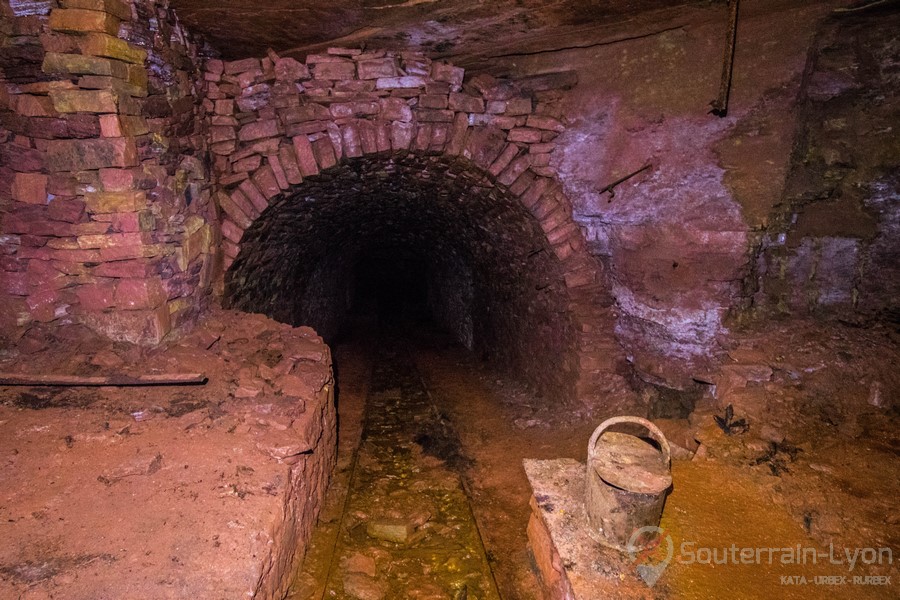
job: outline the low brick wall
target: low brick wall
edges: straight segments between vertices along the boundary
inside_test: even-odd
[[[12,458],[0,466],[4,487],[1,509],[5,542],[0,549],[0,598],[49,597],[76,600],[102,598],[249,598],[272,600],[283,598],[309,541],[336,461],[336,416],[330,351],[310,328],[292,328],[258,315],[215,311],[187,336],[154,350],[110,341],[77,326],[46,330],[41,338],[31,333],[16,360],[0,360],[1,370],[40,374],[47,372],[138,375],[148,373],[201,372],[210,379],[206,386],[142,388],[0,388],[5,401],[0,407],[0,452]]]

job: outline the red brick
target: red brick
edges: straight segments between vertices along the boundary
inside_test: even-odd
[[[140,232],[132,232],[130,233],[113,233],[99,234],[79,235],[77,238],[78,247],[82,249],[105,249],[119,247],[126,247],[141,246],[149,243],[149,239],[148,234]],[[101,223],[99,225],[105,230],[107,226]]]
[[[316,140],[312,144],[313,151],[317,163],[321,169],[327,169],[337,164],[337,159],[335,155],[335,148],[330,138],[325,137]]]
[[[85,310],[92,311],[99,311],[113,307],[115,303],[115,281],[105,281],[81,285],[75,289],[75,293],[81,305]]]
[[[449,107],[451,110],[475,113],[483,113],[485,109],[484,99],[462,93],[451,93],[449,96]]]
[[[522,128],[518,127],[510,130],[507,139],[512,142],[531,143],[540,143],[542,134],[541,130],[526,127]]]
[[[384,98],[379,101],[381,108],[381,118],[386,120],[408,122],[412,121],[413,115],[412,110],[405,99],[399,98]]]
[[[436,62],[432,64],[432,70],[431,77],[436,81],[449,83],[453,88],[458,89],[462,86],[464,75],[464,69],[444,63]]]
[[[274,67],[275,75],[277,80],[291,82],[301,80],[305,80],[310,78],[310,73],[307,66],[292,58],[287,57],[285,58],[279,58],[274,61]]]
[[[503,184],[509,186],[530,166],[532,159],[530,155],[524,155],[514,160],[498,177],[498,181]]]
[[[142,279],[122,279],[118,281],[115,292],[115,303],[118,308],[128,310],[153,309],[163,304],[166,300],[166,295],[159,279],[155,278],[144,278]]]
[[[530,186],[521,196],[521,200],[524,206],[530,210],[531,210],[537,205],[544,193],[549,187],[552,181],[550,179],[541,177],[536,179]]]
[[[376,153],[378,150],[375,125],[370,121],[366,120],[360,120],[357,124],[362,152],[365,154],[369,154]]]
[[[252,206],[241,191],[235,189],[230,196],[221,192],[215,196],[220,207],[230,219],[243,228],[248,228],[252,223],[253,216],[247,213],[248,209],[252,212]],[[241,204],[246,202],[249,207],[246,211]],[[236,198],[240,200],[236,202]]]
[[[29,289],[27,282],[27,275],[23,272],[12,272],[0,271],[0,288],[5,294],[13,296],[27,296]]]
[[[301,174],[305,177],[316,175],[319,171],[319,167],[316,158],[314,150],[306,135],[293,137],[292,141],[299,166]]]
[[[416,133],[416,126],[411,123],[405,123],[396,121],[392,123],[391,132],[392,149],[396,150],[408,150]]]
[[[303,179],[302,174],[293,149],[288,146],[282,146],[279,151],[279,157],[280,163],[284,171],[288,183],[296,185],[302,183]]]
[[[233,115],[234,111],[234,99],[221,99],[215,101],[215,113],[218,115]]]
[[[156,345],[160,343],[172,327],[168,306],[164,304],[155,309],[125,311],[119,310],[96,312],[88,311],[81,315],[81,319],[91,328],[101,332],[112,339],[144,345]]]
[[[438,123],[433,125],[431,138],[429,146],[429,150],[434,151],[441,152],[446,144],[450,135],[451,125],[444,123]]]
[[[126,41],[103,33],[97,33],[91,32],[79,39],[79,46],[83,54],[115,59],[131,63],[143,65],[147,59],[147,52],[130,44]]]
[[[97,266],[93,269],[93,274],[97,276],[115,278],[145,278],[151,275],[155,272],[155,268],[145,260],[141,259],[135,260],[126,260],[102,263]]]
[[[221,228],[223,236],[235,244],[239,244],[241,240],[244,230],[239,226],[226,219],[222,223]]]
[[[129,167],[138,166],[139,160],[135,141],[131,138],[105,138],[101,139],[71,140],[51,140],[47,142],[46,166],[47,170],[52,172],[65,171],[79,171],[92,170],[110,167]]]
[[[512,98],[506,101],[506,106],[504,114],[508,116],[513,116],[530,115],[533,109],[531,97],[518,97],[516,98]]]
[[[248,179],[242,182],[238,188],[251,203],[253,205],[256,214],[252,215],[254,218],[263,212],[268,206],[268,201],[266,197],[254,183],[254,182]]]
[[[287,179],[286,173],[278,155],[274,154],[267,157],[268,164],[271,168],[279,188],[283,190],[288,188],[290,185]]]
[[[554,131],[555,132],[560,133],[565,130],[565,126],[558,120],[552,117],[541,115],[535,115],[533,114],[528,116],[526,123],[527,127],[538,129]]]
[[[60,4],[65,8],[72,9],[82,9],[106,12],[115,16],[122,20],[131,20],[131,8],[125,1],[121,0],[61,0]]]
[[[125,260],[143,258],[151,258],[159,255],[165,250],[165,246],[161,245],[148,244],[146,245],[133,245],[115,246],[103,248],[95,251],[99,253],[99,261],[110,261]]]
[[[373,101],[359,102],[333,103],[330,107],[331,114],[335,119],[352,118],[350,117],[362,118],[368,116],[374,115],[379,113],[380,107],[379,103]]]
[[[351,123],[341,128],[342,147],[345,155],[349,157],[358,157],[363,155],[359,134],[359,131],[355,124]]]
[[[134,170],[126,169],[106,168],[108,169],[100,169],[100,180],[104,191],[109,192],[121,192],[133,190],[135,186],[136,179]]]
[[[275,137],[279,135],[277,120],[268,120],[254,122],[242,127],[237,137],[242,141],[251,141],[271,137]]]
[[[415,113],[416,117],[419,122],[452,122],[455,116],[454,111],[450,110],[416,109]]]
[[[228,62],[224,64],[224,73],[228,75],[236,75],[243,72],[261,68],[260,60],[255,58],[249,58],[240,60]]]
[[[314,103],[303,104],[303,105],[286,109],[279,111],[279,115],[284,124],[290,124],[309,121],[326,120],[331,118],[331,114],[328,108],[320,104]]]
[[[262,163],[262,158],[258,153],[243,159],[235,161],[232,165],[232,170],[236,173],[252,173],[260,167]]]
[[[419,102],[418,106],[422,108],[433,109],[444,109],[448,108],[448,95],[435,95],[425,94],[419,97]]]
[[[318,80],[350,80],[355,78],[356,74],[356,65],[351,61],[343,62],[324,62],[314,64],[312,69],[313,77]]]
[[[507,145],[505,139],[505,134],[501,131],[495,128],[474,128],[469,135],[464,150],[464,155],[483,168],[488,168],[498,157]]]
[[[386,152],[391,150],[391,124],[384,121],[378,121],[375,126],[377,152]]]
[[[51,265],[48,261],[40,260],[33,260],[28,262],[27,269],[28,285],[33,288],[44,288],[61,289],[67,285],[66,277],[56,268]]]
[[[71,223],[77,223],[81,218],[85,210],[85,202],[75,199],[54,199],[48,206],[48,213],[51,219]]]
[[[119,192],[101,192],[86,194],[84,197],[87,208],[90,213],[102,213],[135,212],[147,207],[147,200],[145,192],[131,190]]]
[[[37,291],[33,291],[26,299],[26,303],[33,320],[41,322],[50,322],[56,319],[56,305],[59,300],[59,295],[57,291],[53,289],[42,289]]]
[[[509,187],[509,191],[516,196],[521,196],[532,184],[535,180],[535,175],[529,170],[525,170]]]
[[[117,213],[110,215],[109,228],[109,232],[126,233],[131,233],[145,231],[150,231],[153,229],[142,222],[141,214],[153,214],[146,212],[129,212],[127,213]]]
[[[469,131],[468,119],[466,113],[458,113],[455,117],[450,134],[450,138],[446,150],[447,155],[458,156],[462,151],[465,146]]]
[[[15,113],[25,117],[54,117],[59,115],[54,107],[51,99],[47,96],[37,96],[24,94],[13,97]]]
[[[430,142],[431,136],[432,128],[430,123],[421,123],[418,127],[416,138],[414,140],[413,149],[421,151],[427,150]]]
[[[240,246],[228,239],[224,239],[222,245],[225,256],[232,259],[236,258],[240,252]]]
[[[55,31],[79,33],[86,32],[102,32],[114,36],[118,34],[120,19],[112,14],[95,10],[73,9],[53,9],[50,14],[49,23],[50,28]]]
[[[226,126],[211,126],[209,132],[210,143],[216,143],[233,140],[237,138],[237,134],[234,127]]]
[[[48,176],[43,174],[33,173],[16,173],[14,179],[12,186],[12,195],[15,200],[30,204],[46,204],[48,200],[47,190],[48,184]]]
[[[254,204],[261,214],[268,205],[268,201],[280,194],[281,188],[278,183],[273,170],[270,165],[265,165],[257,170],[251,177],[252,181],[266,199],[265,205],[258,205],[255,201]]]
[[[378,59],[364,60],[358,62],[358,78],[362,80],[367,80],[388,77],[395,77],[400,75],[399,65],[397,59],[392,57]]]

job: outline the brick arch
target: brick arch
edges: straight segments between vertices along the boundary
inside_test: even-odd
[[[244,233],[275,199],[302,187],[304,179],[320,175],[352,159],[377,156],[390,157],[410,153],[438,155],[469,164],[494,184],[516,197],[538,223],[562,268],[569,304],[569,310],[578,338],[578,380],[573,393],[588,404],[599,394],[623,394],[623,353],[613,336],[612,298],[600,264],[588,253],[582,231],[573,220],[571,206],[550,164],[554,138],[565,129],[548,102],[535,102],[533,88],[481,76],[464,85],[464,69],[432,61],[420,54],[331,49],[327,55],[310,55],[304,63],[276,56],[230,62],[208,61],[206,78],[210,83],[210,140],[220,187],[215,196],[219,207],[224,271],[228,270],[240,253]]]

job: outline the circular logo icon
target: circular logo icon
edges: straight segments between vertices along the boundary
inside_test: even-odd
[[[632,562],[636,563],[636,571],[640,578],[650,587],[654,586],[674,556],[674,543],[670,535],[664,533],[664,530],[656,526],[645,526],[635,530],[630,537],[626,547]],[[666,554],[664,560],[653,560],[653,555],[657,554],[664,539],[666,546]]]

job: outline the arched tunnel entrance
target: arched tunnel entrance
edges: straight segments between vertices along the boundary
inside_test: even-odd
[[[350,320],[346,318],[351,312],[377,314],[383,324],[427,317],[470,349],[529,382],[550,397],[560,398],[573,390],[578,362],[576,333],[569,310],[570,300],[562,268],[538,222],[514,195],[466,159],[410,153],[398,157],[372,156],[352,159],[310,178],[275,198],[243,235],[240,252],[225,278],[225,302],[228,307],[265,314],[289,324],[313,326],[327,340],[334,340]]]

